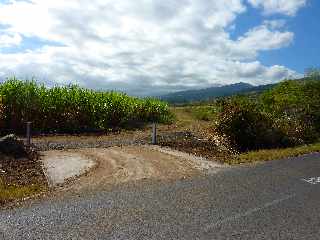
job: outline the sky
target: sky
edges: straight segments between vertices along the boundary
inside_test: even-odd
[[[139,96],[158,95],[170,92],[243,82],[258,85],[278,82],[284,79],[301,77],[307,67],[319,67],[320,0],[133,0],[0,0],[0,81],[15,76],[22,79],[34,79],[48,86],[77,84],[83,87],[102,90],[116,90]]]

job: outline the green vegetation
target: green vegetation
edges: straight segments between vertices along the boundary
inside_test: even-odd
[[[292,147],[305,144],[309,144],[317,142],[320,137],[320,81],[313,79],[309,77],[301,80],[291,80],[285,81],[253,98],[249,96],[239,96],[233,97],[219,101],[219,112],[216,121],[215,129],[221,135],[225,136],[232,146],[241,152],[263,149]]]
[[[191,106],[187,107],[184,107],[185,111],[189,113],[197,120],[208,121],[212,121],[215,117],[215,115],[217,111],[215,107],[211,106]]]
[[[221,149],[229,149],[220,156],[219,153],[214,153],[214,158],[220,161],[233,164],[278,159],[295,156],[307,153],[320,151],[320,90],[319,71],[310,70],[305,78],[297,80],[287,80],[275,85],[260,92],[258,91],[227,97],[217,99],[206,102],[195,102],[172,108],[176,116],[176,126],[180,129],[187,129],[198,135],[199,134],[205,138],[214,139],[215,143],[221,144]],[[210,158],[213,154],[201,150],[202,155]]]
[[[158,100],[152,99],[142,99],[130,97],[125,94],[114,92],[100,92],[86,89],[75,86],[59,87],[47,88],[43,86],[37,85],[35,81],[23,81],[13,78],[0,85],[1,112],[0,125],[1,129],[9,129],[18,132],[24,131],[26,121],[31,121],[33,124],[33,130],[40,132],[66,132],[103,131],[118,128],[131,126],[152,121],[166,123],[172,121],[172,115],[167,104]]]
[[[260,112],[260,111],[256,104],[243,97],[237,97],[228,101],[223,105],[222,110],[218,115],[215,130],[220,134],[226,137],[230,144],[239,151],[242,152],[255,149],[271,148],[279,146],[286,147],[282,145],[282,134],[273,127],[273,123],[269,116]]]

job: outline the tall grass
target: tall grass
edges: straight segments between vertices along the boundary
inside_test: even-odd
[[[20,132],[24,130],[26,121],[32,121],[34,129],[40,132],[74,132],[110,130],[115,128],[128,127],[132,124],[154,121],[165,123],[170,121],[172,117],[167,104],[158,100],[152,99],[142,99],[131,97],[125,94],[116,92],[100,92],[82,88],[74,85],[63,87],[59,87],[47,88],[42,85],[38,85],[35,81],[23,81],[13,78],[8,80],[0,85],[0,96],[2,108],[2,116],[0,120],[3,124],[3,129],[8,129]]]

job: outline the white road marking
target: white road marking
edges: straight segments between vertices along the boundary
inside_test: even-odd
[[[319,184],[320,182],[320,177],[311,177],[313,178],[305,179],[301,179],[301,180],[313,185]]]
[[[278,204],[289,199],[290,199],[297,195],[295,194],[291,194],[293,195],[288,195],[284,197],[265,204],[263,206],[250,209],[245,212],[237,214],[233,216],[228,217],[217,222],[210,224],[209,224],[205,227],[205,231],[209,231],[212,228],[214,228],[222,225],[228,222],[234,221],[241,218],[246,217],[255,213],[262,210]]]

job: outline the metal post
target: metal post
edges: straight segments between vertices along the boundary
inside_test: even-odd
[[[26,134],[27,142],[27,146],[30,146],[31,142],[31,122],[27,122],[26,124],[27,124]]]
[[[156,123],[153,123],[152,128],[152,143],[153,145],[157,145],[157,132]]]

